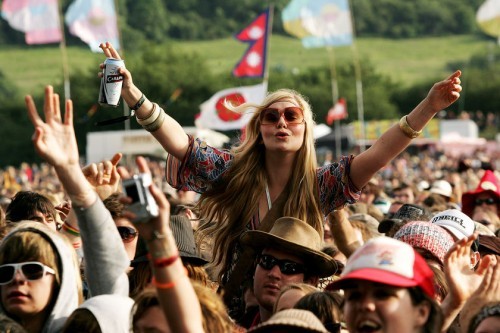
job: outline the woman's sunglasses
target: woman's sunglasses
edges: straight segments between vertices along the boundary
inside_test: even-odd
[[[282,116],[287,124],[300,124],[304,122],[303,110],[298,107],[288,107],[283,109],[269,108],[263,110],[260,114],[260,121],[262,125],[272,125],[277,124]]]
[[[483,199],[476,199],[474,204],[479,206],[483,204],[484,203],[488,205],[492,205],[497,203],[497,201],[493,198],[487,198]]]
[[[263,269],[267,270],[271,270],[274,266],[278,266],[282,274],[289,275],[299,274],[305,272],[305,268],[303,265],[290,260],[282,260],[278,259],[273,256],[265,254],[261,254],[258,258],[258,265],[262,267]]]
[[[8,284],[13,280],[15,276],[17,271],[20,270],[25,279],[31,281],[40,279],[48,273],[55,275],[55,271],[51,268],[39,262],[25,262],[21,263],[0,265],[0,285]]]
[[[121,238],[124,243],[128,243],[134,240],[138,235],[138,231],[131,227],[125,226],[118,226],[117,228]]]

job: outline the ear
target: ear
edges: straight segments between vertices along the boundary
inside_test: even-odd
[[[427,301],[423,301],[419,304],[415,306],[415,325],[418,327],[423,327],[426,323],[429,317],[431,310],[432,305]]]
[[[481,258],[480,257],[480,253],[478,252],[472,252],[470,258],[471,264],[471,268],[473,271],[479,262]]]

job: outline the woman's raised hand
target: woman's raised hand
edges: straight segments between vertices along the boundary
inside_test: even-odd
[[[120,188],[119,187],[121,178],[117,170],[117,166],[122,158],[122,153],[116,153],[111,159],[98,163],[92,163],[81,169],[87,180],[102,200],[107,198],[114,193],[119,192]]]
[[[462,71],[458,70],[444,80],[441,81],[434,84],[430,90],[426,98],[432,107],[435,112],[437,112],[447,107],[456,101],[460,97],[460,93],[462,89],[461,84],[460,76]]]
[[[25,101],[29,118],[35,128],[32,138],[36,152],[42,158],[55,167],[66,167],[79,164],[79,159],[78,148],[73,125],[73,105],[71,100],[66,100],[64,118],[61,117],[59,101],[59,95],[53,92],[53,87],[49,85],[45,89],[45,97],[43,110],[45,122],[39,115],[34,102],[32,96],[28,95],[25,97]]]
[[[112,58],[121,60],[121,57],[119,53],[114,48],[111,43],[107,42],[105,43],[101,43],[99,46],[103,51],[106,57],[108,58]],[[122,92],[123,92],[129,89],[133,86],[133,82],[131,74],[125,67],[121,67],[123,68],[120,68],[120,72],[124,77],[124,79],[122,87]],[[101,72],[98,73],[98,76],[101,77],[103,76],[102,69],[104,68],[104,64],[102,62],[100,65]]]

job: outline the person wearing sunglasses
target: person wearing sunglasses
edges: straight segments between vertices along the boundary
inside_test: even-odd
[[[282,288],[291,283],[306,283],[315,286],[318,282],[320,277],[326,277],[334,274],[337,267],[334,259],[321,251],[322,240],[315,229],[303,221],[290,217],[283,217],[276,220],[270,232],[258,231],[248,231],[242,234],[241,239],[243,246],[255,248],[258,252],[253,278],[253,291],[259,306],[258,312],[250,326],[253,327],[269,319],[273,313],[275,304],[280,294]]]
[[[476,212],[485,211],[489,211],[500,217],[500,182],[493,170],[486,170],[483,175],[476,189],[475,190],[463,193],[462,198],[462,211],[467,215],[472,218]]]
[[[82,300],[82,292],[80,275],[77,264],[76,254],[69,242],[63,236],[40,223],[31,221],[21,221],[13,228],[0,243],[0,312],[15,320],[29,332],[56,332],[60,330],[65,320]]]
[[[231,280],[232,270],[240,257],[238,238],[244,231],[257,229],[273,206],[279,207],[280,216],[293,216],[308,222],[322,235],[324,217],[334,210],[359,199],[360,191],[377,172],[405,149],[437,112],[447,107],[458,99],[461,90],[460,79],[461,72],[457,71],[445,79],[435,84],[424,99],[416,108],[388,130],[367,150],[356,156],[344,156],[337,162],[319,167],[316,158],[313,131],[315,123],[311,106],[301,94],[288,88],[269,93],[259,105],[247,104],[236,106],[225,103],[224,108],[240,114],[253,113],[246,125],[244,139],[230,150],[219,150],[208,145],[204,141],[188,136],[180,124],[159,106],[148,99],[133,82],[131,73],[124,67],[119,69],[124,79],[121,93],[125,101],[132,109],[140,125],[152,134],[168,153],[166,165],[166,177],[171,186],[180,190],[188,190],[200,193],[199,205],[201,218],[206,222],[199,227],[200,237],[209,236],[214,238],[213,254],[214,262],[222,266],[218,278],[223,287]],[[101,47],[106,57],[120,59],[120,55],[110,43],[102,43]],[[277,200],[282,192],[285,199],[283,203]],[[230,294],[226,287],[225,295]],[[231,285],[242,285],[238,282]]]

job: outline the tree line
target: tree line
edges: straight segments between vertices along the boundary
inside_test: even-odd
[[[285,34],[281,18],[281,11],[291,0],[274,0],[270,1],[250,0],[184,0],[180,1],[164,0],[149,0],[145,1],[129,0],[116,0],[121,34],[125,45],[139,45],[145,41],[160,43],[170,39],[181,40],[208,40],[232,36],[241,29],[243,23],[250,22],[261,12],[270,5],[274,6],[273,34]],[[462,34],[480,33],[475,22],[475,13],[484,0],[422,0],[416,1],[394,0],[349,0],[354,19],[355,35],[361,37],[400,38],[408,38]],[[24,34],[11,28],[5,20],[0,20],[0,44],[20,45],[24,44]],[[66,39],[69,45],[83,43],[77,38],[65,31]],[[61,0],[63,14],[73,0]]]

